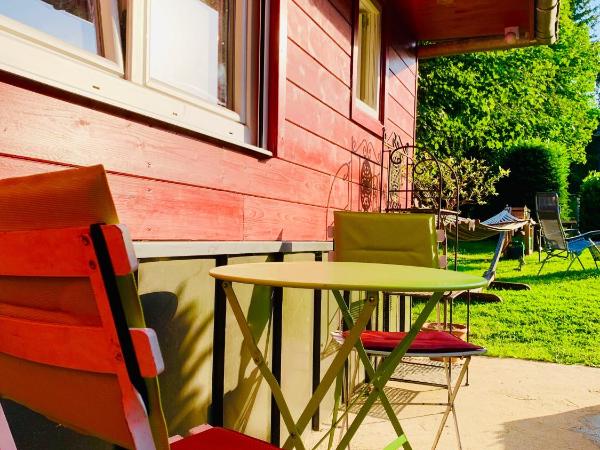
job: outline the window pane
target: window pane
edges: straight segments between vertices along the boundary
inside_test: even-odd
[[[231,96],[230,77],[232,53],[232,38],[229,31],[233,11],[228,0],[179,0],[175,9],[172,0],[151,0],[150,39],[150,77],[190,94],[220,105],[231,107]]]
[[[380,12],[376,6],[371,2],[367,0],[361,0],[359,5],[358,24],[358,83],[357,94],[359,99],[374,109],[378,109],[381,42],[380,37]]]
[[[0,14],[6,16],[58,38],[70,44],[93,53],[100,54],[99,36],[97,14],[97,0],[0,0]]]

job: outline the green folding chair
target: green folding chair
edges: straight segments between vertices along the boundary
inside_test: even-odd
[[[445,239],[444,231],[436,229],[435,215],[429,214],[391,214],[336,211],[334,215],[334,253],[336,261],[349,261],[407,265],[436,268],[445,268],[446,260],[438,256],[439,243]],[[447,402],[431,404],[446,406],[431,449],[436,448],[447,419],[451,412],[454,420],[458,448],[462,448],[454,403],[457,394],[468,368],[471,356],[483,354],[487,349],[462,340],[453,335],[450,321],[450,329],[441,331],[420,331],[406,353],[407,357],[443,357],[446,380],[444,387],[448,390]],[[379,358],[386,358],[401,342],[407,333],[401,332],[377,331],[364,331],[360,337],[367,355]],[[465,360],[454,384],[452,382],[452,358],[459,358]],[[346,333],[342,331],[333,333],[334,339],[341,344],[344,340]]]

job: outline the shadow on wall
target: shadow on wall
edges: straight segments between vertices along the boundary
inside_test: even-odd
[[[114,446],[92,437],[82,435],[49,420],[25,407],[5,399],[2,399],[1,403],[7,418],[17,449],[24,450],[113,450]]]
[[[353,139],[352,144],[352,153],[359,167],[353,168],[353,159],[352,155],[349,162],[341,165],[333,176],[327,200],[326,217],[326,235],[329,239],[333,237],[333,210],[354,210],[379,212],[381,208],[381,167],[382,155],[376,151],[372,143],[365,140],[358,142]],[[343,189],[338,186],[340,182],[345,185]],[[356,194],[359,198],[352,198]],[[339,198],[334,198],[336,194]]]
[[[582,450],[589,449],[597,449],[600,445],[600,405],[571,411],[564,413],[508,422],[504,424],[504,430],[498,438],[499,443],[506,449],[517,450],[529,450],[533,448],[544,448],[551,449],[566,448]]]
[[[180,308],[178,299],[182,292],[152,292],[141,295],[141,299],[147,326],[154,329],[157,333],[165,365],[165,370],[159,377],[163,407],[170,434],[179,433],[205,421],[203,417],[198,417],[199,411],[196,407],[198,394],[195,388],[198,384],[194,381],[200,369],[211,355],[212,346],[206,346],[200,350],[198,344],[204,335],[212,331],[208,329],[212,324],[212,315],[204,317],[199,321],[192,304]],[[177,291],[185,289],[180,286]],[[207,414],[202,410],[203,415]]]
[[[260,372],[253,362],[250,354],[242,344],[239,354],[240,363],[237,378],[237,384],[235,388],[224,393],[224,404],[236,405],[232,410],[226,411],[226,414],[235,414],[229,420],[225,419],[225,423],[234,423],[234,429],[244,432],[247,426],[261,386],[264,381]],[[254,340],[258,343],[263,339],[263,335],[266,331],[264,345],[258,345],[263,351],[263,356],[269,362],[269,348],[271,344],[271,332],[272,288],[264,286],[254,286],[247,314],[247,320]],[[249,366],[253,369],[247,374],[247,370]]]

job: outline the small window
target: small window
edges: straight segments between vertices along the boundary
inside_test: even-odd
[[[259,56],[260,16],[260,2],[253,0],[178,0],[175,8],[173,0],[148,0],[149,10],[147,33],[147,55],[148,61],[145,83],[150,88],[213,112],[244,127],[244,141],[257,142],[257,83]]]
[[[359,100],[375,111],[379,111],[380,78],[381,56],[381,13],[378,7],[370,0],[360,0],[359,5],[357,29],[357,36],[358,50],[356,95]]]
[[[179,0],[176,8],[172,0],[151,0],[149,39],[150,78],[163,83],[211,103],[232,109],[232,83],[231,76],[233,65],[233,2],[228,0]]]
[[[263,68],[264,3],[252,0],[0,0],[0,71],[7,71],[124,109],[182,127],[265,154],[272,154],[259,147],[259,120],[263,113],[259,100],[259,81]]]
[[[120,45],[117,4],[116,0],[112,1],[100,0],[1,0],[0,5],[0,14],[11,19],[86,52],[105,57],[118,63],[122,61]],[[38,39],[43,40],[42,33]]]

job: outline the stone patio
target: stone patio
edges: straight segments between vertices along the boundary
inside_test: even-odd
[[[545,449],[575,449],[580,450],[600,448],[600,369],[581,366],[569,366],[512,359],[477,357],[471,361],[469,386],[461,388],[456,401],[462,440],[463,449],[524,449],[528,450]],[[414,449],[430,449],[444,407],[432,406],[405,406],[397,405],[397,409],[401,422]],[[381,407],[375,407],[360,429],[351,446],[352,450],[378,450],[383,448],[396,436]],[[386,389],[392,402],[412,397],[416,402],[434,402],[445,401],[446,391],[440,388],[405,383],[391,382]],[[448,418],[438,449],[456,449],[457,445],[452,418]]]

